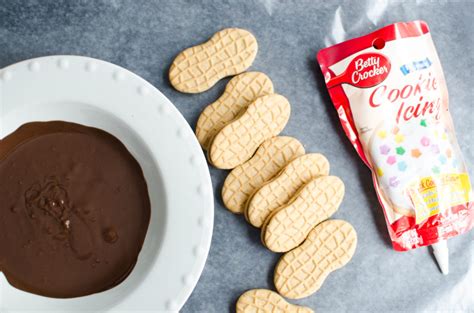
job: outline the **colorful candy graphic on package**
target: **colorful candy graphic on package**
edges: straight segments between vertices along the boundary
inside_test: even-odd
[[[433,244],[465,232],[472,228],[474,220],[473,196],[468,174],[457,143],[450,114],[448,110],[448,93],[442,69],[427,24],[420,21],[392,24],[365,36],[344,42],[320,51],[317,56],[332,100],[337,111],[344,130],[361,158],[372,170],[374,185],[385,215],[394,249],[402,251]]]

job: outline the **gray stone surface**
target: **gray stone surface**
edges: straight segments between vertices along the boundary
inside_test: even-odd
[[[0,68],[18,61],[44,55],[69,54],[90,56],[118,64],[144,77],[164,93],[177,107],[193,127],[201,110],[220,95],[225,86],[226,79],[207,92],[195,95],[181,94],[171,88],[167,79],[167,70],[175,55],[183,49],[203,41],[220,29],[231,26],[243,27],[254,33],[259,42],[259,53],[251,69],[265,72],[272,78],[277,92],[286,96],[292,104],[292,116],[283,134],[295,136],[305,144],[307,151],[324,153],[330,161],[333,172],[346,182],[346,198],[335,217],[349,220],[355,227],[359,236],[359,246],[351,264],[330,275],[318,293],[298,302],[312,307],[319,312],[431,312],[435,310],[474,311],[474,286],[473,232],[450,240],[451,258],[451,273],[446,277],[440,274],[431,256],[425,248],[400,254],[391,249],[383,216],[372,187],[369,171],[361,162],[343,134],[335,111],[322,84],[322,78],[315,60],[315,54],[322,47],[339,4],[332,1],[145,1],[120,0],[102,1],[20,1],[0,0]],[[272,288],[272,273],[279,256],[268,251],[260,244],[258,231],[247,224],[242,217],[231,214],[222,205],[220,190],[227,172],[211,169],[215,195],[215,227],[209,258],[198,285],[182,311],[187,312],[233,312],[236,299],[246,289],[258,287]],[[461,146],[469,168],[474,170],[473,117],[473,32],[474,6],[472,2],[422,1],[393,1],[376,25],[367,26],[364,33],[391,22],[422,18],[429,23],[444,69],[450,93],[451,109]],[[370,17],[378,14],[371,3],[344,1],[341,16],[346,29],[352,28],[369,7]],[[355,29],[353,35],[361,35],[360,30]],[[365,17],[364,24],[370,25]]]

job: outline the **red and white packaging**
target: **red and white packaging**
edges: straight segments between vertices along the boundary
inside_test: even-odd
[[[456,140],[451,117],[448,108],[448,93],[442,69],[427,23],[420,21],[389,25],[365,36],[349,40],[321,50],[317,56],[330,96],[339,116],[343,129],[359,155],[372,172],[374,187],[383,210],[394,249],[402,251],[437,243],[470,230],[474,224],[473,196],[469,176]]]

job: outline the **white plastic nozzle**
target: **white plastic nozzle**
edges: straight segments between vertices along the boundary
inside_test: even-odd
[[[445,275],[449,274],[449,251],[448,247],[447,242],[448,241],[444,240],[436,243],[432,245],[434,255],[440,269],[443,274]]]

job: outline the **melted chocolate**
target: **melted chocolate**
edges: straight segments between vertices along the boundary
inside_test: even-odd
[[[56,121],[27,123],[0,141],[0,269],[5,275],[10,284],[19,289],[48,297],[67,298],[83,296],[107,290],[121,283],[129,274],[135,265],[146,235],[150,217],[150,203],[145,179],[138,163],[119,140],[106,132],[98,129],[65,122]]]

